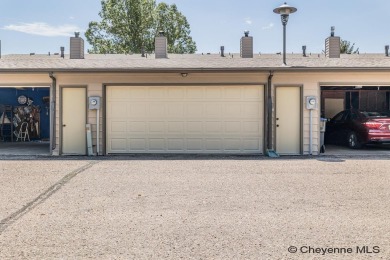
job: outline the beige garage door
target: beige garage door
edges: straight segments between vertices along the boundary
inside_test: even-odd
[[[107,153],[240,153],[263,153],[263,86],[107,86],[107,114],[107,124],[106,149]]]

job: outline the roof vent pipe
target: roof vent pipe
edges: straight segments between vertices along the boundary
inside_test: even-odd
[[[247,31],[244,31],[244,37],[241,38],[240,45],[240,54],[241,58],[253,58],[253,37],[251,36],[249,36],[249,31],[245,30]]]
[[[387,58],[389,55],[389,45],[386,45],[385,48],[385,54]]]
[[[224,52],[224,46],[222,46],[220,47],[221,57],[225,57]]]
[[[306,45],[302,46],[303,56],[306,57],[307,56],[306,53],[306,46],[304,46]]]
[[[168,58],[167,55],[167,39],[164,35],[164,31],[160,31],[158,36],[156,37],[155,38],[155,57],[156,59],[163,58]]]
[[[64,58],[65,57],[64,50],[65,52],[65,47],[60,47],[61,54],[61,58]]]
[[[141,48],[141,57],[145,57],[145,48],[143,45]]]

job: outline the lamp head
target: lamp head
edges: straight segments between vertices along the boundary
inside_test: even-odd
[[[284,4],[279,7],[274,9],[273,12],[277,14],[284,15],[288,15],[297,11],[297,8],[290,6],[285,2]]]

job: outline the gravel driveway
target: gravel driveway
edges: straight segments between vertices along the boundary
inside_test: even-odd
[[[0,259],[217,259],[368,259],[390,259],[390,161],[386,158],[305,158],[259,159],[255,157],[210,158],[172,157],[113,157],[100,160],[69,159],[0,160]]]

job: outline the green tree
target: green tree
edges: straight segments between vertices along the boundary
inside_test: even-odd
[[[196,50],[196,44],[190,36],[190,26],[186,18],[182,13],[178,11],[176,4],[168,5],[162,2],[157,5],[156,12],[156,22],[158,31],[164,31],[167,37],[168,45],[168,52],[173,53],[194,53]]]
[[[342,54],[355,54],[359,52],[359,48],[358,47],[355,51],[355,43],[351,44],[350,41],[345,40],[341,40],[340,45],[340,50]]]
[[[93,21],[89,23],[89,27],[85,34],[87,41],[91,44],[92,48],[87,51],[90,53],[140,53],[143,46],[147,52],[154,52],[154,38],[160,30],[164,31],[168,41],[168,51],[172,53],[194,53],[196,50],[196,44],[190,36],[190,26],[185,16],[178,11],[176,5],[168,5],[164,3],[156,4],[155,0],[101,0],[102,8],[98,15],[102,18],[100,22]]]

